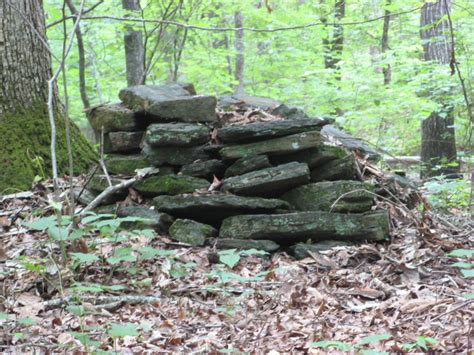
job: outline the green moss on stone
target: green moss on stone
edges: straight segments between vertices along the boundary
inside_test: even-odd
[[[217,231],[212,226],[194,221],[186,219],[178,219],[170,226],[169,233],[172,239],[195,246],[200,246],[204,245],[207,238],[215,237],[217,235]]]
[[[28,110],[20,111],[0,117],[1,144],[0,151],[0,194],[20,190],[26,190],[30,188],[35,176],[42,176],[49,177],[52,173],[51,153],[50,149],[51,139],[51,132],[48,118],[47,109],[44,103],[31,106]],[[84,173],[97,158],[97,156],[92,147],[76,126],[71,121],[71,135],[74,164],[74,173]],[[57,142],[56,150],[59,174],[68,174],[68,159],[64,118],[56,113]]]
[[[108,172],[112,174],[133,175],[135,174],[135,170],[145,168],[150,166],[150,164],[144,156],[140,155],[120,155],[110,155],[105,158],[105,164],[108,170]]]
[[[180,194],[191,193],[198,189],[207,188],[210,183],[206,180],[194,177],[182,175],[167,175],[163,176],[153,176],[137,182],[132,187],[144,195],[151,197],[159,195],[176,195]]]

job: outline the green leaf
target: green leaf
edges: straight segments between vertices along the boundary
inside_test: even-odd
[[[146,246],[139,248],[137,251],[141,254],[140,259],[145,260],[153,259],[156,256],[165,256],[174,255],[176,252],[173,250],[169,250],[157,249],[152,247]]]
[[[387,352],[381,352],[370,349],[365,349],[360,352],[363,355],[388,355],[391,353]]]
[[[17,324],[18,323],[22,325],[35,325],[36,323],[37,322],[33,319],[29,317],[24,317],[26,318],[21,318],[17,320]]]
[[[247,250],[242,250],[240,253],[240,255],[250,256],[253,255],[265,255],[269,254],[269,253],[262,250],[253,249],[249,249]]]
[[[0,313],[0,321],[4,320],[8,320],[9,316],[8,318],[8,314],[1,312]]]
[[[416,344],[424,351],[428,350],[428,348],[432,345],[437,345],[439,342],[435,339],[431,337],[419,336],[418,338],[417,336]]]
[[[113,337],[137,336],[139,335],[137,326],[131,323],[127,323],[123,324],[111,324],[111,328],[107,333]]]
[[[76,252],[78,253],[70,253],[73,259],[77,260],[80,263],[91,263],[95,262],[99,260],[99,257],[94,254],[86,253],[82,253]]]
[[[451,266],[460,268],[464,268],[468,269],[473,267],[473,264],[472,264],[465,262],[457,262],[451,265]]]
[[[359,346],[366,345],[372,343],[390,339],[392,338],[392,335],[387,333],[383,333],[381,334],[377,334],[369,335],[361,339],[358,344]]]
[[[464,277],[470,278],[474,277],[474,269],[461,269],[461,273],[462,273]]]
[[[62,241],[67,240],[68,235],[69,231],[67,227],[60,228],[55,226],[48,228],[48,234],[51,239],[57,241]]]
[[[311,347],[327,349],[328,348],[334,348],[343,351],[350,351],[352,347],[350,346],[352,345],[343,342],[332,340],[322,340],[324,341],[315,342],[311,343],[310,346]]]
[[[69,334],[81,342],[82,345],[87,346],[99,347],[101,343],[97,341],[92,340],[88,334],[87,333],[75,332],[69,332]]]
[[[474,293],[466,293],[468,294],[463,294],[463,297],[469,300],[474,299]]]
[[[46,217],[38,219],[30,223],[24,223],[25,226],[31,229],[36,230],[43,231],[51,227],[57,226],[56,225],[56,217],[52,216],[48,216],[50,217]]]
[[[66,307],[66,309],[67,311],[79,317],[81,317],[87,314],[87,313],[84,306],[80,305],[70,305]]]
[[[457,257],[472,257],[474,254],[474,250],[464,249],[458,249],[454,250],[449,253],[448,252],[448,256]]]
[[[240,260],[240,254],[233,249],[231,250],[226,250],[218,253],[219,255],[219,261],[223,264],[227,265],[228,267],[233,268]]]

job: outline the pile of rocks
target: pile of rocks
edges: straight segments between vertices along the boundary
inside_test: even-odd
[[[312,250],[319,250],[323,240],[358,241],[364,240],[379,241],[389,238],[389,223],[386,211],[373,211],[373,186],[357,180],[357,166],[353,155],[342,148],[323,144],[320,131],[328,122],[323,119],[298,118],[220,127],[216,112],[217,101],[214,97],[197,95],[192,85],[173,84],[161,86],[136,86],[122,90],[119,96],[123,103],[102,105],[88,112],[89,121],[95,130],[104,134],[105,163],[115,185],[128,175],[134,175],[136,169],[152,166],[158,168],[157,174],[136,182],[132,187],[146,202],[141,205],[124,205],[116,202],[124,199],[129,191],[115,193],[105,202],[114,204],[100,207],[99,212],[114,212],[119,216],[144,216],[154,228],[176,240],[196,246],[211,243],[218,248],[255,248],[271,251],[290,246],[300,258]],[[87,187],[87,196],[94,197],[109,185],[104,175],[94,175]]]

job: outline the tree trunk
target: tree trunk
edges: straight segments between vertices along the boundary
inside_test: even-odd
[[[386,53],[389,48],[389,35],[390,21],[391,11],[387,9],[385,11],[384,17],[383,30],[381,42],[381,47],[383,60],[386,60]],[[384,64],[382,69],[384,80],[384,85],[389,85],[391,81],[391,68],[390,64]],[[390,6],[393,0],[386,0],[386,6]]]
[[[145,74],[144,49],[142,32],[140,31],[134,30],[132,26],[127,25],[124,37],[125,48],[127,80],[128,86],[139,85],[145,83]],[[136,11],[140,10],[139,0],[122,0],[122,3],[124,10]]]
[[[343,47],[344,41],[344,30],[342,25],[336,24],[333,27],[332,38],[328,37],[323,39],[324,54],[324,58],[325,68],[334,70],[334,76],[336,80],[341,80],[341,69],[340,62],[342,58]],[[346,5],[345,0],[336,0],[334,8],[334,15],[336,23],[343,19],[345,15],[345,9]],[[327,23],[327,18],[322,18],[322,23]]]
[[[44,15],[41,2],[37,0],[2,0],[0,4],[0,74],[1,78],[0,99],[0,139],[2,143],[0,149],[0,194],[9,188],[16,189],[28,189],[36,175],[47,176],[51,173],[50,130],[47,107],[48,81],[52,75],[50,54],[45,37]],[[72,146],[76,172],[84,171],[95,157],[93,150],[76,126],[72,124],[71,131]],[[60,172],[67,172],[68,162],[64,118],[55,87],[54,104],[56,111],[57,141],[57,159]]]
[[[238,83],[233,91],[237,94],[244,94],[244,34],[243,30],[239,30],[235,32],[235,47],[236,53],[235,74],[235,78]],[[236,11],[234,15],[234,19],[235,27],[239,28],[243,27],[243,16],[241,11]]]
[[[431,113],[429,117],[422,122],[422,134],[421,159],[425,166],[421,173],[421,177],[429,177],[433,176],[455,174],[459,169],[455,167],[450,167],[445,164],[456,162],[456,149],[454,125],[453,107],[446,103],[439,102],[442,109]],[[434,3],[425,3],[421,10],[420,35],[422,41],[424,53],[424,60],[446,65],[448,70],[451,57],[452,44],[449,38],[449,26],[446,16],[451,7],[451,0],[439,0]]]

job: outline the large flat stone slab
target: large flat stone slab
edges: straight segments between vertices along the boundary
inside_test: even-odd
[[[187,147],[151,147],[145,143],[142,150],[143,154],[153,166],[159,166],[168,164],[171,165],[183,165],[190,164],[198,160],[203,161],[211,159],[210,154],[208,154],[203,146]]]
[[[140,154],[131,155],[109,154],[104,160],[105,165],[107,169],[110,174],[121,175],[134,175],[136,169],[142,169],[150,166],[150,164],[144,156]]]
[[[374,187],[369,184],[357,181],[332,181],[313,183],[298,187],[279,197],[291,204],[293,208],[299,211],[316,211],[339,212],[365,212],[370,210],[373,204],[373,196]]]
[[[209,179],[213,179],[213,176],[221,176],[224,171],[226,167],[221,161],[216,159],[204,161],[199,161],[189,164],[183,166],[180,171],[181,174],[186,175],[205,178],[211,180]]]
[[[228,194],[209,194],[205,195],[189,195],[167,196],[157,196],[152,200],[157,210],[168,213],[179,218],[187,218],[208,223],[218,223],[223,219],[231,216],[254,213],[273,213],[280,209],[284,209],[288,208],[288,204],[282,200],[245,197]]]
[[[162,86],[145,85],[133,86],[120,91],[119,96],[123,103],[129,108],[136,112],[145,113],[155,118],[155,121],[166,120],[174,120],[184,122],[214,122],[217,118],[215,110],[217,101],[215,97],[211,96],[193,95],[179,84],[160,85]]]
[[[98,133],[102,132],[102,127],[105,134],[114,131],[134,131],[137,127],[137,121],[136,123],[134,112],[126,107],[122,104],[118,103],[114,104],[105,104],[92,108],[87,111],[86,115],[92,128]]]
[[[340,147],[334,146],[330,146],[322,145],[316,148],[312,148],[294,153],[283,155],[273,156],[271,160],[272,164],[282,164],[294,161],[305,163],[309,166],[310,169],[320,166],[330,161],[343,158],[347,156],[348,152],[344,149]]]
[[[183,175],[164,175],[160,176],[152,176],[139,181],[133,184],[133,188],[146,197],[152,197],[160,195],[176,195],[194,192],[196,190],[208,188],[210,184],[207,180],[195,177]]]
[[[239,195],[254,196],[274,196],[279,195],[295,187],[308,183],[310,179],[308,166],[303,163],[292,162],[287,164],[279,165],[279,166],[251,172],[241,175],[228,178],[224,180],[221,190]]]
[[[224,220],[220,229],[220,238],[252,239],[261,239],[272,240],[278,243],[288,243],[293,244],[299,242],[327,240],[345,240],[349,241],[362,240],[380,241],[389,238],[389,219],[386,210],[361,214],[346,214],[323,212],[302,212],[272,215],[243,215],[230,217]]]
[[[271,139],[259,142],[236,145],[225,147],[220,150],[221,157],[225,159],[239,159],[244,157],[253,156],[264,154],[274,154],[272,155],[286,154],[303,150],[319,146],[320,144],[320,131],[309,131],[311,132],[306,132],[283,137]]]
[[[269,240],[260,240],[238,239],[232,239],[215,238],[207,240],[207,244],[218,249],[231,249],[244,250],[253,249],[262,250],[270,253],[275,251],[279,249],[279,245],[273,241]]]
[[[140,150],[140,146],[145,132],[139,131],[141,132],[111,132],[105,135],[104,136],[104,153],[115,153],[136,152]]]
[[[187,123],[166,123],[164,124],[152,124],[146,129],[145,140],[151,146],[193,146],[206,143],[209,139],[209,128],[203,125]]]
[[[218,130],[218,139],[224,143],[239,142],[249,142],[263,140],[296,134],[299,133],[320,130],[322,126],[322,120],[304,119],[298,120],[287,120],[263,122],[259,122],[225,127]]]
[[[268,158],[268,156],[264,155],[260,155],[256,156],[251,156],[242,158],[238,160],[229,167],[225,172],[225,176],[226,178],[230,177],[244,174],[253,171],[269,168],[272,166]]]

